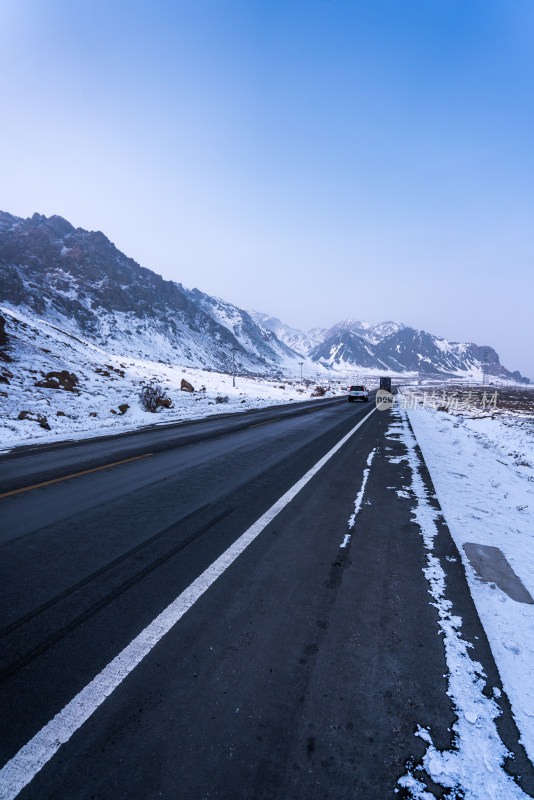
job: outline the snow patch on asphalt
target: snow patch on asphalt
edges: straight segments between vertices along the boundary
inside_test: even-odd
[[[448,673],[448,694],[453,704],[457,719],[453,726],[454,749],[440,752],[434,745],[430,731],[420,727],[415,733],[428,744],[421,764],[411,766],[398,782],[416,800],[433,800],[434,795],[428,792],[423,781],[425,771],[436,785],[451,791],[445,796],[451,800],[460,796],[468,800],[494,800],[501,797],[510,800],[526,800],[527,796],[503,769],[503,763],[509,753],[499,736],[495,721],[501,712],[496,702],[482,694],[486,683],[482,665],[471,658],[469,652],[471,644],[461,636],[462,619],[452,613],[452,602],[447,599],[445,573],[433,551],[434,540],[438,532],[436,525],[437,513],[431,506],[420,470],[420,461],[415,449],[416,441],[408,426],[406,411],[392,412],[395,423],[390,426],[387,435],[400,439],[407,448],[407,454],[402,458],[409,463],[412,476],[411,490],[416,499],[413,516],[420,529],[427,553],[427,565],[423,572],[429,584],[432,602],[438,613],[440,630],[443,637]]]
[[[365,489],[369,474],[371,465],[377,448],[373,448],[367,459],[367,466],[364,470],[362,484],[355,501],[354,510],[349,519],[348,524],[349,532],[353,529],[357,516],[362,506]],[[346,548],[351,539],[351,533],[346,533],[340,548]]]

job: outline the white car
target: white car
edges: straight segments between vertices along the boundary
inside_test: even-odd
[[[369,399],[369,394],[368,390],[365,386],[361,385],[353,385],[355,386],[350,386],[348,400],[350,402],[361,400],[366,403]]]

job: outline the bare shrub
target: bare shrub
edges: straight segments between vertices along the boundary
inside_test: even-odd
[[[156,413],[160,407],[164,407],[169,408],[172,403],[171,399],[166,395],[162,387],[158,384],[151,383],[142,387],[139,396],[141,407],[146,411]]]
[[[146,411],[154,413],[157,411],[157,398],[162,391],[161,385],[153,384],[148,384],[150,385],[143,386],[140,392],[139,396],[141,407]]]
[[[224,404],[229,402],[229,398],[228,396],[224,396],[218,395],[217,397],[216,395],[215,402],[218,404]]]
[[[311,396],[314,397],[322,397],[324,396],[326,392],[326,388],[322,386],[316,386],[315,390],[312,392]]]

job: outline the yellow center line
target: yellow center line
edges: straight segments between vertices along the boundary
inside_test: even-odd
[[[261,423],[258,423],[253,425],[249,425],[248,428],[259,427],[257,426],[268,424],[272,422],[278,421],[282,418],[276,418],[276,419],[265,421]]]
[[[153,455],[153,452],[144,454],[108,464],[50,480],[0,494],[0,499],[56,483],[105,469],[148,457]]]

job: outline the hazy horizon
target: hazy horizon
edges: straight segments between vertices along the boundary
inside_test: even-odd
[[[504,365],[534,379],[530,326],[534,252],[534,153],[532,149],[534,60],[534,6],[526,0],[511,3],[450,0],[367,3],[347,0],[239,1],[128,3],[74,5],[62,0],[0,2],[0,77],[6,114],[2,131],[0,209],[19,216],[60,214],[77,227],[102,231],[122,252],[163,276],[248,309],[267,313],[296,328],[328,327],[344,318],[401,322],[453,341],[471,341],[496,348]]]

